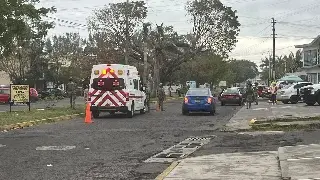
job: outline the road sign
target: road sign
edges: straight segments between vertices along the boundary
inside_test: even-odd
[[[29,106],[29,112],[30,110],[30,89],[29,85],[15,85],[11,84],[10,87],[10,113],[11,111],[11,106],[14,104],[25,104]]]

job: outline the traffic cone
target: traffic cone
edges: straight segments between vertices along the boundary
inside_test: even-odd
[[[92,115],[90,109],[90,105],[91,107],[90,103],[87,103],[85,115],[85,123],[89,123],[87,124],[93,123],[92,119]]]

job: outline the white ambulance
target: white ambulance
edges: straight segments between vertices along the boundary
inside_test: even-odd
[[[111,114],[118,112],[126,113],[128,117],[133,117],[136,110],[143,114],[147,111],[146,95],[144,91],[145,90],[140,81],[140,76],[136,67],[128,65],[116,64],[100,64],[98,65],[94,65],[92,70],[90,82],[91,85],[89,91],[89,99],[88,99],[91,104],[91,108],[90,108],[94,118],[99,117],[100,112],[108,112]]]

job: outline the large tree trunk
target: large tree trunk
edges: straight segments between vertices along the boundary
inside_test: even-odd
[[[159,66],[160,57],[158,56],[157,55],[155,59],[154,70],[154,80],[152,93],[152,97],[155,97],[156,95],[156,90],[158,89],[160,81],[160,69],[159,71],[160,65]]]

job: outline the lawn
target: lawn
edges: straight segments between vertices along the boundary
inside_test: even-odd
[[[28,121],[32,121],[45,119],[58,117],[60,116],[76,114],[82,113],[86,112],[83,106],[78,106],[75,110],[68,108],[58,107],[41,110],[33,109],[30,111],[22,111],[2,112],[0,114],[0,126],[8,125],[25,122]]]

